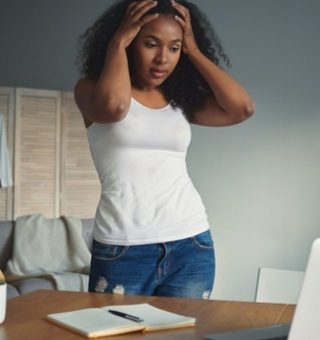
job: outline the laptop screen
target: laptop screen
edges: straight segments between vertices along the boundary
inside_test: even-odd
[[[313,241],[305,273],[301,291],[299,297],[292,324],[281,324],[264,327],[247,329],[221,333],[209,334],[205,336],[205,339],[212,340],[251,340],[286,339],[289,332],[288,340],[316,339],[320,339],[320,329],[319,325],[320,315],[320,238]]]

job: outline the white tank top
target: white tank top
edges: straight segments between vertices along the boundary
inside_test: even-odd
[[[137,245],[171,241],[189,237],[209,229],[206,212],[200,197],[193,185],[187,171],[186,162],[186,154],[191,138],[191,128],[180,109],[175,109],[170,105],[160,109],[149,109],[132,98],[129,111],[125,118],[119,122],[107,124],[94,123],[88,127],[87,131],[91,154],[101,182],[101,195],[96,213],[95,221],[94,238],[99,242],[118,245]]]

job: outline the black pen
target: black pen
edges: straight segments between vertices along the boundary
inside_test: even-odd
[[[131,315],[121,312],[113,310],[108,310],[109,312],[113,314],[127,319],[132,321],[140,323],[144,322],[144,320],[136,316]]]

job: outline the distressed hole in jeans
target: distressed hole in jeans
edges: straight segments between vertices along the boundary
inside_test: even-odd
[[[119,294],[124,295],[125,290],[123,285],[119,284],[117,285],[113,288],[113,294]]]
[[[211,291],[208,290],[204,291],[202,295],[202,299],[208,300],[210,296],[210,292]]]
[[[107,282],[106,278],[102,277],[99,277],[97,280],[95,288],[95,291],[98,292],[103,293],[107,287],[108,286],[108,282]]]

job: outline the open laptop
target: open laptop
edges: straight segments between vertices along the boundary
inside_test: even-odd
[[[292,324],[282,324],[257,328],[253,328],[221,333],[209,334],[205,336],[205,339],[212,340],[284,340],[313,340],[320,339],[320,237],[313,242],[311,249],[297,306],[296,307],[293,319]]]

